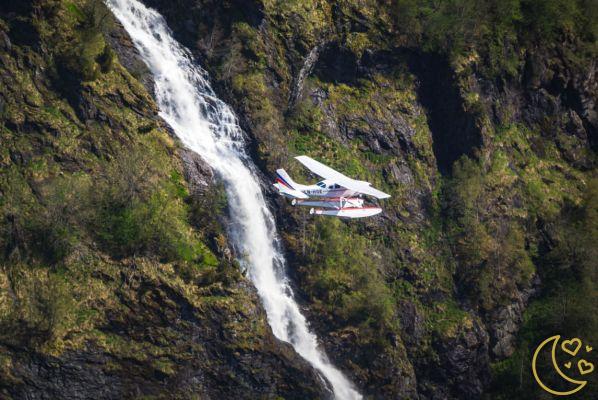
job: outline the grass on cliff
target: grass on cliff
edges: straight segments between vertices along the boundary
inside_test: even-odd
[[[590,42],[597,38],[598,5],[592,0],[508,0],[504,1],[486,0],[481,1],[469,0],[454,0],[441,2],[431,1],[398,0],[391,7],[399,31],[408,37],[416,39],[420,37],[425,49],[456,55],[476,48],[488,54],[491,62],[500,64],[508,70],[508,63],[517,58],[512,45],[520,40],[553,40],[564,32],[572,32]]]
[[[376,266],[375,257],[371,253],[365,238],[359,235],[349,233],[350,229],[337,219],[320,220],[311,222],[305,234],[308,238],[309,250],[304,256],[305,267],[302,268],[310,296],[330,313],[336,316],[341,326],[346,324],[360,326],[368,330],[381,331],[396,328],[396,320],[394,312],[395,303],[390,291],[385,284]]]
[[[238,275],[231,263],[218,259],[206,244],[217,218],[205,212],[205,204],[191,202],[176,154],[176,144],[157,123],[154,115],[155,105],[146,91],[117,61],[103,57],[111,51],[105,38],[112,19],[101,1],[45,1],[36,12],[37,17],[21,16],[20,28],[35,32],[36,47],[22,46],[17,39],[3,57],[0,85],[3,95],[0,125],[0,284],[0,342],[12,346],[23,346],[43,352],[60,353],[63,349],[81,347],[106,320],[108,311],[125,317],[131,311],[121,305],[116,292],[129,290],[135,279],[154,279],[153,284],[168,286],[173,293],[198,306],[202,298],[218,298],[217,294],[201,292],[207,287],[234,281]],[[1,21],[0,29],[8,29],[10,39],[25,33],[13,31],[11,24]],[[129,304],[139,301],[135,290]]]
[[[2,203],[3,217],[12,222],[4,227],[0,242],[8,255],[19,252],[22,259],[33,257],[51,263],[56,263],[67,257],[72,250],[82,243],[96,242],[109,253],[118,257],[126,257],[134,255],[154,255],[166,261],[196,261],[208,257],[210,264],[214,262],[188,224],[190,210],[184,201],[187,195],[180,174],[163,169],[171,163],[166,155],[147,145],[140,144],[132,147],[124,147],[116,153],[114,160],[102,162],[96,174],[89,175],[84,173],[64,174],[47,180],[32,189],[26,179],[15,168],[3,177],[3,187],[7,188]]]
[[[447,181],[443,195],[446,218],[445,225],[456,256],[460,262],[462,282],[470,291],[470,295],[480,300],[483,308],[489,310],[497,304],[506,304],[511,301],[510,294],[517,291],[517,285],[527,285],[535,273],[539,255],[538,247],[543,243],[543,239],[534,234],[536,225],[550,223],[560,218],[560,214],[567,204],[580,205],[586,179],[582,173],[566,162],[554,141],[542,138],[535,132],[523,126],[514,125],[498,128],[494,136],[495,149],[485,157],[475,161],[465,157],[455,163],[452,176]]]
[[[586,345],[598,342],[598,304],[596,300],[598,293],[598,256],[595,240],[598,235],[598,179],[594,178],[589,181],[580,206],[571,204],[563,208],[557,220],[546,227],[546,232],[551,238],[553,246],[542,256],[539,273],[545,288],[540,297],[532,301],[525,313],[522,327],[518,338],[516,351],[512,356],[493,365],[494,382],[489,395],[499,399],[536,397],[542,394],[531,374],[529,366],[534,349],[543,340],[552,335],[559,334],[565,339],[575,337],[581,338]],[[589,385],[582,393],[590,398],[595,398],[596,389]]]

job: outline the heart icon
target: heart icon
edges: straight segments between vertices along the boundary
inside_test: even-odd
[[[578,368],[581,374],[583,375],[591,373],[594,369],[594,365],[590,362],[587,361],[583,359],[581,359],[578,363]]]
[[[575,356],[578,352],[582,345],[581,340],[577,338],[573,338],[573,339],[563,341],[561,346],[563,350],[564,351],[572,356]]]
[[[571,368],[572,363],[570,362],[568,362],[564,364],[565,367],[569,369],[570,368]]]
[[[590,352],[594,349],[590,346],[588,344],[586,347],[586,351],[589,352]]]

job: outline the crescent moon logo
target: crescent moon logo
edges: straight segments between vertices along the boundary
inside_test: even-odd
[[[544,340],[535,350],[532,360],[532,370],[534,377],[541,388],[551,394],[558,396],[565,396],[573,394],[584,388],[588,382],[574,379],[566,375],[560,368],[556,358],[556,351],[561,335],[555,335]],[[552,342],[551,353],[551,358],[554,369],[564,380],[577,386],[572,389],[567,391],[558,391],[551,388],[543,382],[538,373],[536,364],[539,353],[545,346]],[[581,340],[575,337],[574,339],[563,341],[563,349],[570,354],[576,354],[581,346]],[[593,365],[585,360],[579,360],[580,372],[583,371],[582,374],[586,374],[593,371]],[[569,369],[571,365],[571,362],[563,364]],[[586,348],[588,352],[591,351],[591,347],[587,346]],[[570,344],[575,344],[575,347],[571,350]]]

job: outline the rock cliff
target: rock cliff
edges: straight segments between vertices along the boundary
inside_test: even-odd
[[[308,318],[333,362],[346,373],[367,398],[459,399],[464,398],[531,398],[540,396],[529,370],[530,351],[542,337],[557,333],[596,342],[596,239],[598,234],[596,30],[597,11],[591,2],[556,0],[421,2],[402,1],[145,0],[165,16],[175,35],[209,72],[219,96],[233,106],[251,140],[251,153],[264,175],[265,188],[275,169],[283,166],[299,180],[311,179],[291,157],[305,153],[391,194],[380,217],[350,222],[312,217],[269,192],[296,289]],[[254,290],[239,272],[226,242],[226,201],[208,166],[198,157],[180,148],[156,113],[150,77],[128,37],[98,1],[9,1],[0,6],[1,217],[0,324],[0,393],[10,398],[325,398],[331,394],[306,362],[272,335]],[[157,224],[150,232],[142,228],[149,219]]]

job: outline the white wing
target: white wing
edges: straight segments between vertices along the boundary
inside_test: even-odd
[[[340,185],[348,189],[375,197],[379,199],[383,199],[391,197],[391,196],[370,186],[368,182],[355,180],[346,176],[339,172],[307,156],[297,156],[295,158],[311,171],[322,178],[331,180]]]

